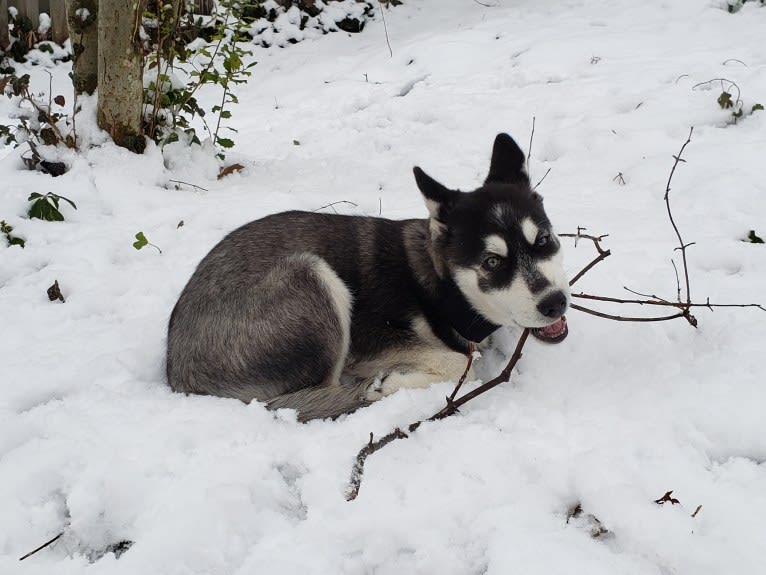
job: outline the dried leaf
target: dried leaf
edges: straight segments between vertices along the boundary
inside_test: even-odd
[[[219,180],[235,172],[238,172],[244,169],[244,166],[238,163],[234,163],[221,169],[217,177]]]
[[[653,501],[657,504],[662,505],[665,503],[669,502],[673,505],[681,503],[678,499],[671,497],[673,490],[667,492],[660,498]]]
[[[54,301],[58,300],[65,304],[65,299],[62,294],[57,280],[55,280],[53,285],[48,288],[47,293],[48,297],[50,301]]]

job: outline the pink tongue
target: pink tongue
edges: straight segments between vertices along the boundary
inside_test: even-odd
[[[554,323],[545,327],[539,329],[541,333],[547,336],[554,336],[559,334],[564,329],[565,321],[566,321],[563,316]]]

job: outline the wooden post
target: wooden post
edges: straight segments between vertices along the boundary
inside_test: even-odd
[[[63,44],[68,36],[68,32],[66,8],[65,0],[50,0],[49,14],[51,18],[51,37],[52,41],[58,44]]]
[[[36,34],[39,27],[39,0],[18,0],[19,15],[28,17],[32,24],[32,31]]]
[[[0,0],[0,50],[5,50],[10,44],[8,14],[8,7],[7,0]]]

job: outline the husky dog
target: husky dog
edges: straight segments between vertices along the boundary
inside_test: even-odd
[[[201,261],[179,298],[168,323],[167,382],[176,391],[267,402],[268,408],[296,408],[299,420],[338,417],[402,388],[424,387],[434,382],[453,380],[464,372],[470,342],[480,342],[501,326],[532,328],[535,336],[550,343],[563,340],[568,332],[565,315],[570,296],[558,240],[545,213],[541,196],[531,189],[523,152],[510,136],[502,133],[495,138],[489,173],[483,186],[469,193],[448,189],[415,166],[414,174],[430,218],[395,221],[381,218],[300,212],[277,213],[247,224],[230,233]]]

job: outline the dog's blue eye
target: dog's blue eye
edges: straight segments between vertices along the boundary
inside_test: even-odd
[[[489,256],[484,260],[482,265],[486,269],[491,270],[495,269],[499,266],[500,262],[500,258],[497,256]]]
[[[541,234],[537,239],[535,245],[538,247],[543,247],[547,245],[549,243],[550,237],[548,234]]]

